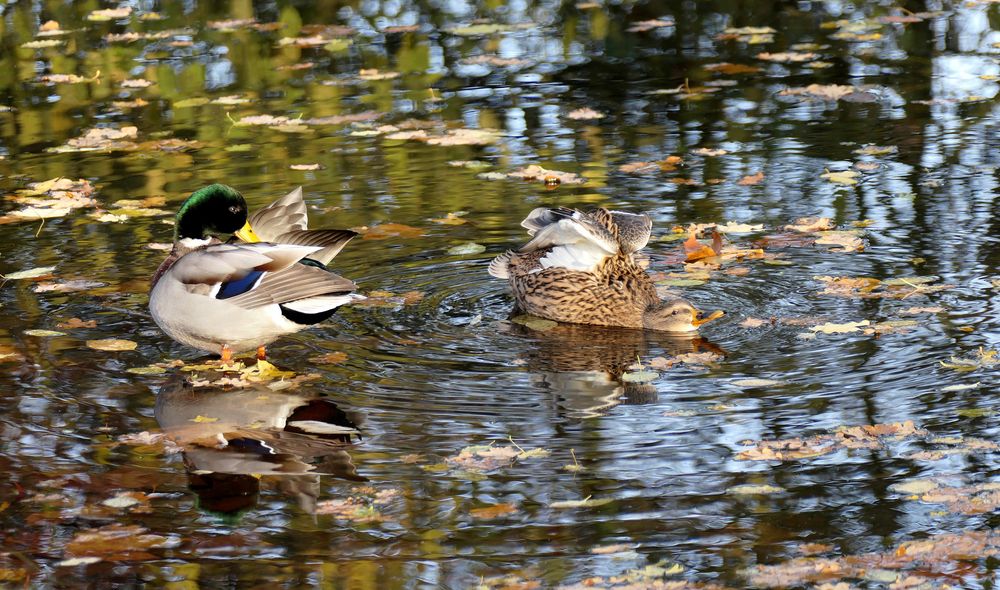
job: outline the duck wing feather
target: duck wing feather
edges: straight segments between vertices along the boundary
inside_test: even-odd
[[[359,234],[349,230],[321,229],[315,230],[295,230],[283,233],[274,238],[275,243],[305,246],[313,246],[321,248],[308,257],[325,265],[329,263],[343,248],[349,241]]]
[[[308,222],[307,210],[303,198],[303,192],[302,187],[298,187],[266,207],[255,212],[248,218],[250,225],[261,240],[267,242],[277,242],[280,235],[291,231],[307,230]]]
[[[244,244],[239,242],[230,244],[214,244],[190,251],[179,258],[172,264],[169,270],[171,277],[185,285],[212,285],[240,279],[255,271],[275,273],[291,267],[303,258],[320,249],[312,246],[280,245],[265,243]]]

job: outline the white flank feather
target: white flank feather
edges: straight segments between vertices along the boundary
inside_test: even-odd
[[[313,297],[283,304],[285,307],[294,311],[306,314],[315,314],[330,310],[355,300],[358,297],[351,294],[346,295],[328,296]]]

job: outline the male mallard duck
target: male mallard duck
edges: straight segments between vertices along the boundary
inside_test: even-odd
[[[212,353],[221,353],[224,362],[229,362],[233,354],[258,348],[258,359],[264,359],[264,346],[281,336],[296,332],[328,318],[339,306],[359,297],[354,283],[327,270],[325,266],[356,233],[348,230],[307,230],[305,209],[300,188],[248,219],[246,202],[239,192],[226,185],[214,184],[195,191],[181,206],[176,216],[173,250],[153,275],[149,300],[152,316],[161,329],[178,342]],[[213,237],[206,237],[206,232],[238,235],[249,243],[223,243]],[[257,219],[261,234],[273,241],[262,243],[250,221]]]
[[[637,259],[638,253],[648,242],[652,224],[648,216],[598,208],[587,213],[567,208],[536,208],[521,224],[533,238],[516,252],[508,251],[494,259],[488,268],[491,276],[509,280],[518,308],[524,312],[559,322],[640,328],[671,332],[692,332],[705,323],[723,315],[719,310],[705,317],[682,298],[659,299],[653,282]]]

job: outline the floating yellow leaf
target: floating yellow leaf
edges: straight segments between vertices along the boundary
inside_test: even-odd
[[[30,279],[50,276],[55,271],[56,267],[54,266],[48,266],[46,267],[37,267],[4,275],[0,275],[4,280],[11,280]]]
[[[950,357],[949,361],[939,361],[942,367],[948,368],[959,371],[970,371],[986,367],[991,367],[1000,364],[1000,359],[997,350],[987,349],[980,347],[973,356],[962,358],[954,356]]]
[[[67,333],[58,331],[41,329],[30,329],[23,332],[26,336],[39,337],[52,337],[65,336]]]
[[[866,320],[856,322],[836,323],[827,323],[811,327],[810,330],[817,332],[828,334],[860,332],[863,327],[870,325],[870,321]]]
[[[608,504],[614,501],[610,498],[602,498],[596,499],[589,497],[582,500],[556,501],[549,504],[550,508],[560,509],[581,508],[587,508],[596,507]]]
[[[843,170],[845,171],[826,172],[820,175],[820,177],[834,183],[850,186],[858,183],[857,179],[861,174],[859,172],[852,170]]]
[[[764,484],[744,484],[735,486],[726,489],[726,493],[730,495],[771,495],[786,492],[785,488]]]
[[[108,351],[129,351],[137,348],[137,343],[133,341],[123,339],[119,339],[110,338],[110,339],[86,340],[86,346],[95,350]]]

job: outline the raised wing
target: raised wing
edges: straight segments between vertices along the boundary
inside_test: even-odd
[[[579,211],[559,208],[561,209],[534,210],[523,223],[535,237],[518,251],[523,254],[547,249],[546,254],[538,260],[542,269],[555,267],[583,271],[592,271],[610,256],[617,254],[619,247],[614,235],[605,227],[590,216]]]
[[[618,245],[612,233],[589,216],[579,211],[564,209],[549,209],[547,216],[536,215],[537,209],[521,224],[527,224],[530,219],[534,225],[543,220],[551,222],[534,230],[534,237],[518,251],[524,253],[557,246],[576,246],[587,245],[601,250],[611,256],[618,252]]]
[[[320,262],[324,265],[328,264],[343,248],[349,241],[358,235],[356,232],[348,230],[322,229],[315,230],[296,230],[284,233],[276,237],[275,241],[281,244],[287,244],[305,246],[314,246],[322,248],[308,257]]]
[[[620,243],[623,250],[628,253],[633,253],[639,251],[647,245],[651,234],[652,222],[649,216],[645,214],[637,214],[613,210],[609,212],[618,230]]]
[[[261,209],[252,214],[248,220],[254,231],[261,240],[267,242],[277,242],[280,235],[285,233],[307,229],[308,221],[306,206],[303,199],[303,188],[298,187],[280,199]]]

